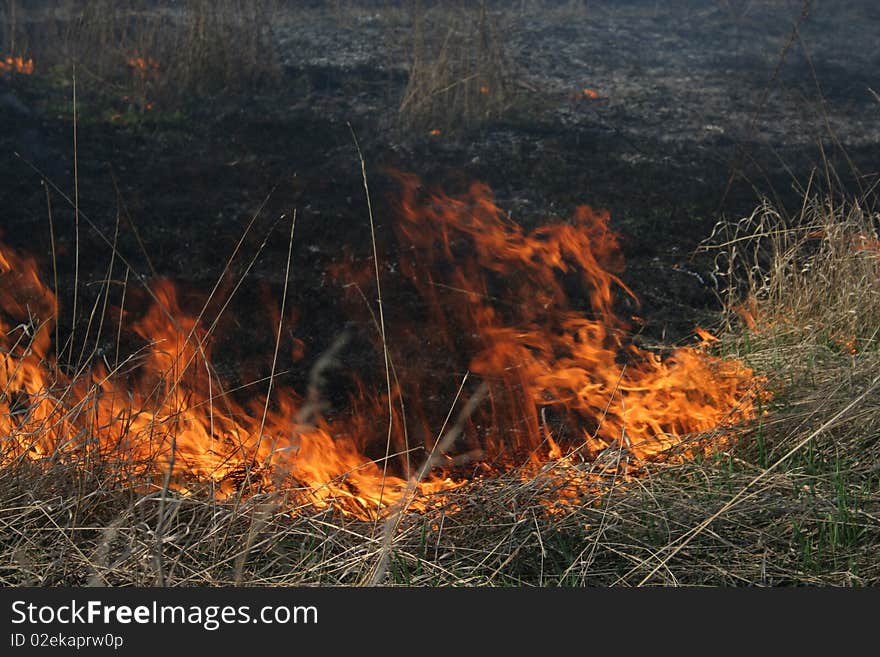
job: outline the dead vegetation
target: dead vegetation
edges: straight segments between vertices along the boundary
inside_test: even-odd
[[[844,387],[822,403],[765,421],[763,428],[769,451],[763,457],[753,448],[755,432],[743,436],[742,447],[704,461],[657,467],[649,475],[622,488],[611,479],[581,504],[550,515],[545,503],[558,493],[551,477],[524,482],[514,475],[474,482],[451,497],[448,506],[427,515],[408,513],[396,523],[390,545],[383,542],[384,525],[348,519],[329,511],[291,516],[281,501],[265,495],[240,505],[220,504],[199,496],[139,492],[136,488],[108,487],[102,473],[57,462],[48,468],[23,461],[1,472],[3,585],[123,585],[158,586],[400,584],[420,586],[811,585],[873,585],[880,579],[876,557],[880,519],[877,497],[877,443],[866,441],[864,430],[878,431],[877,394],[828,425],[826,417],[851,402]],[[824,429],[785,462],[779,458],[822,425]],[[846,462],[844,455],[859,450],[858,462]]]
[[[512,63],[504,48],[502,18],[498,12],[492,12],[485,1],[477,3],[442,2],[426,9],[416,2],[412,12],[412,52],[408,80],[400,105],[399,116],[401,128],[427,134],[456,133],[502,115],[512,105],[514,92]]]
[[[137,585],[141,586],[399,584],[425,586],[548,585],[819,585],[864,586],[880,583],[876,554],[880,544],[880,385],[875,306],[867,305],[878,271],[877,253],[864,248],[877,217],[857,205],[843,206],[817,201],[807,203],[799,222],[786,222],[766,204],[741,222],[719,230],[707,244],[746,298],[754,298],[750,325],[735,314],[720,347],[735,352],[767,376],[773,397],[765,397],[762,417],[750,426],[739,429],[726,448],[694,459],[671,459],[648,465],[646,475],[621,481],[612,456],[603,476],[600,464],[549,463],[541,476],[525,479],[516,472],[475,481],[446,495],[442,504],[423,513],[407,512],[371,522],[353,519],[328,509],[291,511],[284,491],[219,503],[206,492],[182,495],[138,478],[136,467],[111,460],[72,461],[69,454],[33,461],[19,456],[0,471],[0,550],[7,565],[0,578],[4,585]],[[560,485],[590,474],[578,503],[559,505]],[[853,330],[857,350],[828,338]]]
[[[858,202],[847,202],[807,195],[798,217],[786,218],[766,202],[752,214],[734,223],[721,223],[703,246],[715,256],[716,277],[725,282],[725,306],[731,313],[729,320],[741,319],[756,332],[755,340],[766,334],[774,340],[797,344],[823,345],[853,354],[876,350],[880,315],[880,244],[878,237],[879,215]]]
[[[0,51],[21,53],[34,60],[41,72],[52,71],[61,78],[70,79],[76,74],[81,90],[91,91],[105,98],[122,99],[139,112],[148,111],[157,103],[169,110],[197,98],[253,90],[280,79],[280,64],[270,37],[277,4],[274,0],[245,1],[241,0],[196,0],[188,3],[101,0],[85,3],[68,0],[58,0],[35,7],[21,7],[21,0],[5,0],[0,19],[4,27],[0,36]]]

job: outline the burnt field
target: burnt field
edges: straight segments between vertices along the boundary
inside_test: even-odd
[[[314,584],[877,584],[877,365],[879,258],[877,214],[880,10],[868,1],[383,2],[43,3],[11,0],[0,7],[0,320],[3,362],[0,545],[24,565],[4,575],[7,584]],[[48,522],[36,509],[56,497],[58,542],[15,529]]]

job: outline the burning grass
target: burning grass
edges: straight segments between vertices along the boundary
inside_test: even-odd
[[[11,56],[4,59],[0,59],[0,74],[11,74],[32,75],[34,71],[34,64],[33,59],[26,59],[20,56],[12,57]]]
[[[650,475],[621,488],[610,475],[592,486],[592,496],[558,514],[546,514],[545,500],[558,496],[558,482],[545,478],[522,479],[515,471],[496,478],[476,480],[447,496],[447,503],[428,514],[406,514],[390,526],[361,521],[325,511],[294,516],[271,494],[237,504],[221,504],[204,496],[157,492],[145,495],[135,487],[107,486],[114,472],[98,467],[88,471],[56,460],[49,469],[24,460],[0,471],[0,534],[5,566],[0,579],[4,586],[111,585],[169,586],[397,584],[420,586],[482,586],[785,585],[875,585],[880,579],[877,561],[878,538],[877,477],[869,461],[878,459],[877,444],[866,444],[864,430],[878,430],[878,400],[876,396],[848,417],[842,418],[781,469],[750,485],[764,471],[754,447],[746,446],[705,459],[652,466]],[[764,432],[784,450],[852,400],[842,388],[823,406],[780,423],[765,423]],[[839,455],[859,450],[864,458],[861,467],[840,467]],[[749,492],[706,525],[738,492]]]
[[[60,390],[34,389],[26,405],[21,394],[9,396],[9,381],[20,375],[27,349],[47,366],[48,330],[54,299],[38,279],[35,267],[23,260],[16,265],[19,291],[31,301],[16,310],[30,319],[4,331],[16,340],[7,347],[6,386],[7,416],[18,438],[41,404],[65,400],[66,444],[56,440],[40,455],[21,451],[0,470],[0,537],[6,563],[3,585],[111,584],[116,585],[348,584],[471,585],[804,584],[870,585],[880,581],[875,555],[880,539],[878,444],[880,417],[877,349],[863,349],[853,354],[826,341],[754,342],[777,326],[760,323],[772,307],[766,299],[756,301],[758,333],[723,334],[714,348],[732,349],[768,376],[776,394],[753,424],[738,428],[736,441],[715,441],[716,449],[704,450],[705,435],[692,435],[659,458],[639,460],[639,476],[620,476],[632,466],[632,449],[622,441],[606,445],[587,460],[584,453],[551,447],[547,411],[538,415],[544,456],[451,487],[416,514],[392,506],[383,518],[366,519],[305,497],[307,505],[291,513],[291,487],[266,485],[221,499],[206,486],[175,487],[171,478],[160,481],[146,459],[120,458],[121,439],[105,450],[94,439],[115,422],[96,418],[97,395],[77,396],[73,382]],[[406,232],[408,207],[417,217],[456,208],[449,218],[432,217],[437,231],[426,237],[441,258],[444,248],[464,249],[460,230],[485,228],[473,197],[451,198],[410,186],[403,197],[400,230]],[[524,247],[530,236],[504,221],[502,245]],[[807,259],[831,246],[814,244],[839,234],[828,224],[822,238],[805,237]],[[835,223],[854,216],[817,204],[815,217]],[[803,275],[803,267],[770,268],[762,286],[773,290],[781,271]],[[590,243],[612,245],[611,236],[593,227]],[[130,427],[144,408],[118,409]],[[484,274],[480,298],[490,298],[491,275]],[[473,409],[459,414],[458,431],[474,418]],[[171,358],[162,367],[171,368],[173,351],[139,358]],[[552,251],[550,234],[532,245]],[[413,261],[429,267],[432,263],[416,250]],[[448,223],[454,216],[469,218],[461,228]],[[509,385],[527,391],[530,377]],[[496,247],[487,262],[503,263]],[[176,317],[185,332],[196,327]],[[845,258],[858,257],[849,249],[838,251]],[[777,230],[767,233],[788,239],[788,233]],[[176,468],[191,461],[182,453]]]
[[[496,475],[515,467],[536,475],[548,461],[562,459],[572,465],[561,501],[577,502],[590,477],[579,477],[577,464],[595,464],[608,454],[626,454],[618,473],[627,476],[677,447],[690,455],[712,445],[685,440],[692,434],[727,427],[752,417],[752,372],[734,360],[717,359],[693,348],[678,349],[663,358],[637,348],[628,338],[628,325],[613,312],[613,289],[632,294],[613,271],[623,268],[615,235],[609,230],[607,213],[581,207],[571,223],[551,222],[529,233],[503,214],[484,185],[475,185],[461,198],[423,189],[415,176],[398,175],[402,188],[396,227],[404,286],[417,290],[425,305],[388,335],[395,384],[373,392],[364,373],[349,373],[356,386],[345,414],[325,415],[317,383],[305,395],[271,382],[266,396],[242,400],[228,393],[212,363],[213,333],[220,315],[209,323],[204,310],[194,316],[181,308],[176,288],[166,279],[148,285],[149,307],[141,312],[120,305],[109,317],[132,317],[128,330],[143,347],[113,364],[81,357],[63,367],[51,343],[58,308],[54,293],[41,281],[35,262],[6,249],[2,254],[4,333],[2,420],[6,461],[60,459],[87,465],[95,459],[116,461],[158,485],[188,493],[207,489],[219,499],[282,492],[290,509],[330,507],[365,519],[403,508],[426,511],[433,503],[428,496],[457,488],[474,475]],[[452,403],[443,413],[430,399],[450,399],[454,379],[437,374],[452,354],[461,354],[452,365],[467,369]],[[370,275],[340,264],[333,275],[362,296]],[[97,302],[85,335],[107,315],[109,288],[99,311]],[[395,366],[400,352],[412,354],[420,353]],[[470,376],[481,381],[476,388],[464,386]]]

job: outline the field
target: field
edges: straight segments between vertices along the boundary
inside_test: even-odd
[[[832,3],[789,0],[436,2],[126,1],[1,0],[0,9],[0,581],[5,586],[166,586],[874,586],[880,583],[880,218],[876,204],[880,107],[875,37],[880,11],[868,0]]]

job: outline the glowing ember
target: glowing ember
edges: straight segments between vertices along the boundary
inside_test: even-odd
[[[854,253],[866,253],[876,258],[880,258],[880,239],[872,235],[868,235],[861,233],[854,237]]]
[[[389,321],[388,343],[394,374],[390,405],[385,386],[352,373],[358,392],[350,399],[348,412],[325,417],[315,389],[304,395],[277,386],[270,395],[240,401],[227,392],[211,364],[211,343],[206,328],[180,308],[175,287],[165,279],[151,284],[153,303],[129,328],[146,347],[112,370],[104,361],[88,364],[77,374],[64,374],[51,347],[57,299],[39,279],[36,263],[8,249],[0,249],[0,433],[6,437],[4,458],[67,459],[87,466],[104,459],[124,471],[145,473],[183,492],[210,491],[219,497],[268,491],[287,496],[291,506],[333,507],[362,518],[373,517],[400,503],[421,511],[431,504],[428,494],[450,490],[475,474],[493,474],[518,465],[533,473],[550,460],[571,465],[593,461],[609,448],[625,451],[632,467],[681,442],[685,436],[750,417],[751,371],[735,361],[717,359],[695,349],[678,349],[663,358],[632,345],[627,324],[613,312],[615,288],[633,296],[617,275],[624,267],[607,212],[580,207],[571,222],[552,222],[527,232],[498,208],[486,186],[475,184],[460,198],[423,189],[415,177],[397,174],[402,187],[395,232],[401,257],[382,285],[390,311],[395,288],[418,292],[422,301]],[[355,299],[371,279],[343,263],[333,271]],[[560,493],[560,503],[578,501],[571,489]],[[301,355],[305,346],[298,338],[293,346]],[[584,478],[575,468],[565,477]]]
[[[126,63],[135,73],[140,79],[154,78],[158,78],[159,72],[159,65],[157,61],[149,57],[143,57],[136,54],[127,58]]]
[[[694,332],[700,339],[700,346],[704,348],[708,347],[715,343],[719,342],[719,338],[718,338],[707,330],[700,327],[695,327]]]
[[[32,75],[34,71],[34,63],[32,59],[25,60],[22,56],[16,57],[8,57],[4,60],[0,59],[0,73],[8,73],[6,72],[16,73],[24,75]]]
[[[757,300],[751,296],[743,302],[734,306],[732,310],[743,320],[749,330],[753,332],[759,332],[758,320],[759,312]]]

